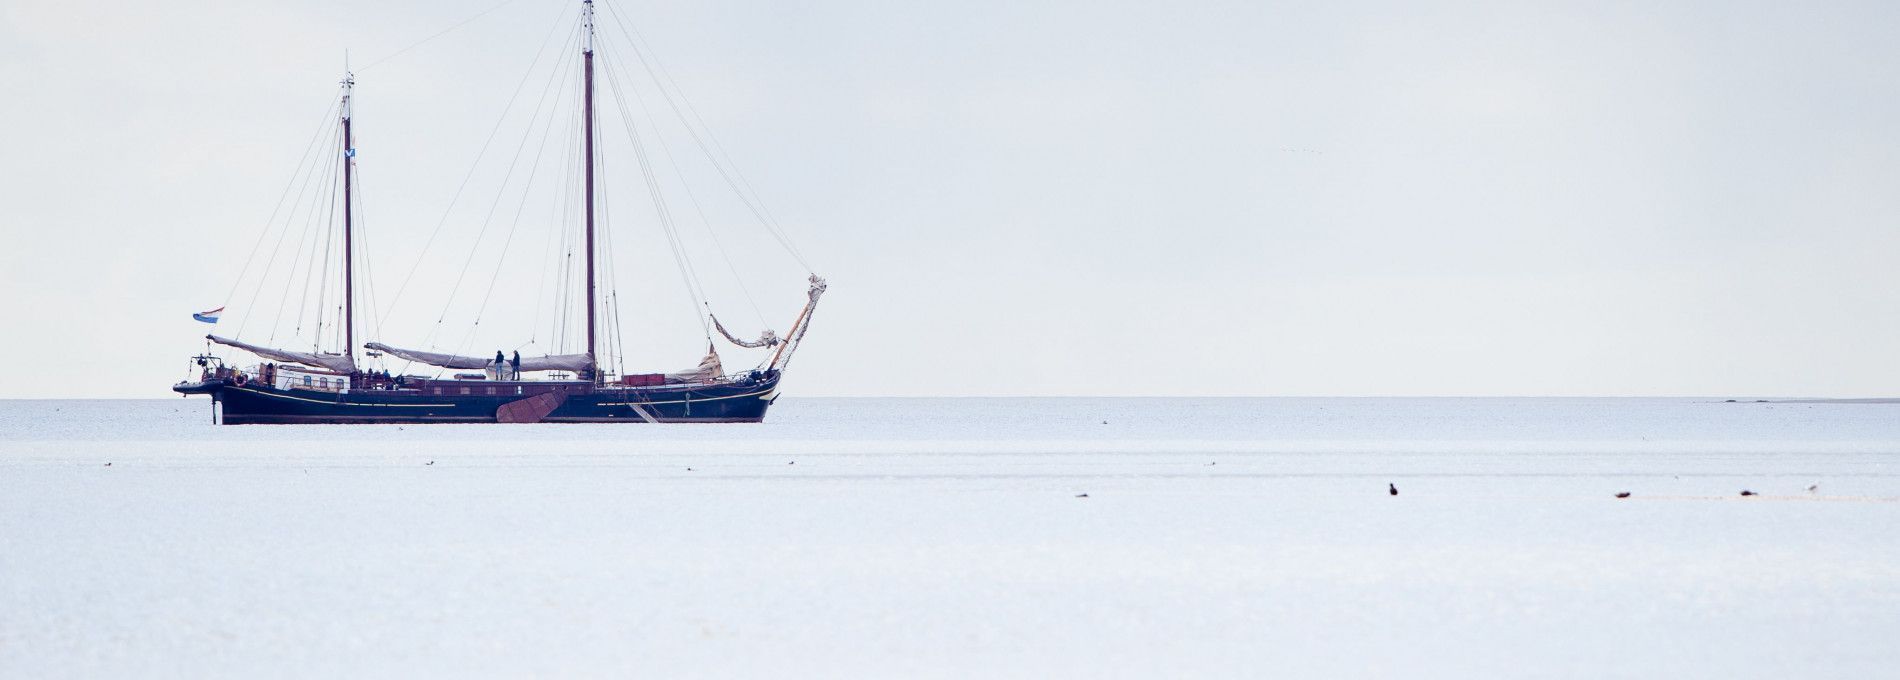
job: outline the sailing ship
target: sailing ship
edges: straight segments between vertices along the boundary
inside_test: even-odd
[[[610,351],[604,326],[618,322],[614,296],[603,299],[598,264],[602,247],[596,212],[599,199],[596,99],[596,15],[593,0],[583,0],[574,36],[581,73],[579,165],[583,168],[580,214],[585,233],[578,239],[585,272],[579,291],[569,291],[571,306],[585,305],[584,345],[578,351],[531,356],[479,355],[405,348],[374,341],[358,347],[359,249],[356,150],[352,122],[355,76],[346,69],[334,120],[336,144],[327,147],[333,164],[323,177],[340,179],[340,303],[332,329],[341,347],[333,352],[321,349],[324,303],[318,302],[318,339],[306,349],[287,349],[215,334],[207,335],[206,352],[192,358],[194,376],[172,387],[180,395],[208,395],[213,403],[213,421],[227,424],[368,423],[578,423],[759,422],[779,395],[784,372],[806,334],[826,281],[810,273],[803,306],[782,335],[766,329],[755,341],[734,337],[705,304],[702,322],[710,346],[712,329],[737,346],[764,351],[765,357],[756,367],[728,372],[713,347],[695,368],[667,373],[629,373],[602,359]],[[261,362],[239,369],[211,350],[213,344],[255,355]],[[748,204],[793,256],[804,261],[760,211]],[[217,323],[225,308],[194,315],[201,322]],[[434,368],[433,376],[405,372],[416,365]],[[644,155],[639,163],[650,185],[654,181]],[[396,360],[409,362],[396,372],[386,368]]]

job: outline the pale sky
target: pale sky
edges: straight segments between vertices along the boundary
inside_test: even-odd
[[[1900,4],[1889,2],[959,2],[612,2],[632,20],[814,268],[833,284],[784,388],[792,395],[1897,395],[1900,377]],[[9,364],[0,397],[165,397],[211,328],[188,315],[223,304],[336,90],[346,48],[358,70],[357,130],[370,268],[385,299],[413,265],[420,273],[374,340],[415,346],[446,308],[456,267],[480,251],[460,298],[499,280],[497,300],[467,348],[476,354],[532,340],[547,231],[531,224],[503,258],[498,233],[475,240],[496,188],[478,177],[452,211],[451,198],[567,0],[519,0],[393,58],[383,59],[491,6],[493,2],[8,2],[0,5],[0,128],[8,132],[0,160],[0,323]],[[626,154],[608,159],[629,369],[678,369],[697,362],[703,338]],[[690,182],[771,328],[783,332],[802,299],[804,274],[714,181]],[[749,337],[762,326],[722,260],[694,259],[715,310]],[[216,333],[280,308],[241,309],[242,291]],[[472,311],[451,307],[444,325],[464,337]],[[508,148],[529,136],[519,125],[496,136]],[[446,213],[442,244],[420,247]]]

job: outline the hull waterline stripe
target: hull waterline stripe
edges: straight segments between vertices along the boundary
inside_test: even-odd
[[[671,401],[609,402],[598,402],[599,406],[641,405],[648,406],[666,404],[677,404],[690,402],[705,402],[758,396],[767,394],[772,391],[768,389],[744,394],[715,397],[706,397],[698,399],[675,400]]]
[[[342,400],[322,400],[276,394],[243,387],[229,387],[231,389],[273,398],[299,401],[329,405],[342,406],[385,407],[452,407],[452,404],[395,404],[350,402]]]

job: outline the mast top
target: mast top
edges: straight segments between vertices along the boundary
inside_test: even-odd
[[[354,82],[354,73],[350,71],[346,67],[345,77],[340,81],[343,91],[341,106],[340,117],[344,120],[349,120],[352,116],[352,109],[351,104]]]
[[[584,53],[590,54],[594,51],[593,42],[595,30],[593,0],[583,0],[583,10],[582,14],[584,33],[582,48]]]

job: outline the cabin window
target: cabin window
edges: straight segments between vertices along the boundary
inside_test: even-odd
[[[516,386],[516,394],[519,395],[523,394],[523,387],[521,386]]]
[[[491,387],[486,388],[486,394],[491,396],[496,395],[496,388],[491,386]]]
[[[471,388],[467,387],[460,387],[460,394],[467,395],[471,394]]]
[[[306,388],[312,385],[312,377],[307,375],[303,377],[303,384]]]
[[[440,396],[442,393],[442,387],[433,387],[433,395]]]

